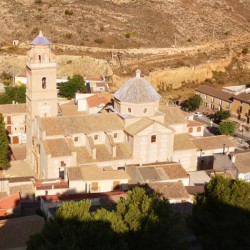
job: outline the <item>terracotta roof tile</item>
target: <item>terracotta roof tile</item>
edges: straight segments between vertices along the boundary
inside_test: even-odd
[[[181,200],[190,199],[190,197],[186,189],[182,183],[183,182],[166,182],[162,183],[152,183],[148,184],[149,188],[150,188],[163,195],[164,198],[169,200],[174,199],[179,199]]]
[[[214,97],[218,99],[223,100],[228,102],[232,102],[232,99],[233,95],[225,92],[221,90],[217,89],[216,88],[205,85],[203,85],[199,86],[196,90],[198,92],[209,95],[210,96]]]
[[[69,180],[75,180],[92,181],[111,180],[129,179],[130,178],[124,170],[103,170],[103,169],[96,166],[81,166],[83,167],[73,168],[68,168],[69,178],[73,177],[71,178],[74,178]]]
[[[58,135],[62,135],[74,133],[86,133],[86,134],[90,133],[103,131],[122,130],[124,126],[122,121],[117,114],[113,113],[101,113],[99,114],[94,114],[78,116],[54,117],[50,117],[40,118],[42,130],[46,131],[47,136]]]
[[[86,98],[89,108],[95,107],[99,107],[99,105],[103,104],[105,105],[109,103],[109,102],[105,97],[101,96],[100,96],[95,95],[91,96],[87,98]]]
[[[187,127],[195,127],[202,126],[206,126],[206,124],[202,123],[192,120],[187,120],[188,124],[187,122]]]
[[[242,101],[246,103],[250,104],[250,94],[246,93],[242,93],[236,96],[234,96],[234,99]]]
[[[184,150],[195,149],[197,148],[195,144],[193,142],[189,134],[184,133],[182,134],[176,134],[174,137],[174,151]]]
[[[145,166],[137,167],[137,169],[143,179],[143,182],[155,182],[160,181],[177,179],[188,178],[188,175],[182,166],[178,163],[160,163],[156,165],[150,164],[149,166]]]
[[[4,114],[2,115],[17,114],[26,114],[26,104],[24,103],[20,104],[8,104],[0,105],[0,113]]]
[[[250,151],[246,151],[248,152],[241,152],[237,154],[235,154],[235,162],[234,164],[237,169],[239,173],[249,173],[250,171]]]
[[[164,121],[165,124],[168,125],[180,124],[187,123],[187,121],[184,115],[183,114],[182,109],[181,111],[179,107],[161,106],[160,107],[160,111],[164,113],[165,114]]]
[[[46,153],[52,156],[52,157],[69,156],[71,155],[71,152],[66,140],[67,139],[61,138],[59,139],[53,139],[43,140]]]
[[[220,135],[218,136],[211,136],[207,137],[195,138],[192,140],[195,145],[196,145],[197,149],[208,150],[216,149],[220,149],[224,147],[225,145],[225,148],[232,147],[236,147],[236,144],[228,137],[224,135]]]
[[[10,249],[20,247],[24,247],[26,246],[26,242],[29,240],[30,236],[39,232],[42,230],[44,223],[44,219],[41,217],[37,215],[30,215],[32,216],[28,216],[16,218],[5,220],[0,220],[0,249]]]

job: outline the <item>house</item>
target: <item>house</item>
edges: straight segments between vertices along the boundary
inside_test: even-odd
[[[248,88],[247,90],[246,85],[240,85],[236,86],[232,86],[222,87],[222,91],[226,92],[232,95],[238,95],[242,93],[246,93],[244,92],[248,91]]]
[[[101,168],[94,165],[92,166],[72,167],[68,169],[69,189],[74,189],[78,193],[89,193],[106,192],[118,190],[128,190],[128,181],[130,178],[127,173],[123,170],[115,170],[111,167],[107,167]]]
[[[195,89],[195,93],[201,97],[203,102],[203,105],[206,107],[215,111],[222,110],[230,110],[231,104],[233,99],[233,95],[225,92],[221,90],[216,89],[216,88],[205,85],[202,85]]]
[[[39,233],[42,229],[44,225],[44,220],[41,216],[35,215],[31,215],[29,216],[19,217],[10,219],[0,220],[0,239],[1,237],[0,245],[0,249],[10,249],[8,250],[14,249],[12,250],[19,249],[26,249],[26,244],[30,237],[34,234]]]
[[[162,183],[149,183],[148,185],[148,189],[152,191],[150,192],[156,192],[161,194],[163,198],[167,199],[169,202],[170,203],[178,203],[191,202],[192,200],[182,182],[166,182]]]
[[[219,135],[221,136],[212,136],[200,138],[196,138],[192,140],[192,141],[195,145],[197,149],[197,154],[198,162],[197,166],[198,170],[213,169],[214,155],[219,153],[224,154],[228,154],[235,151],[236,146],[234,142],[228,137],[224,135]]]
[[[0,112],[3,116],[6,129],[8,131],[10,139],[10,142],[14,144],[20,144],[26,142],[26,119],[25,121],[26,113],[26,105],[24,104],[20,104],[15,103],[11,104],[8,104],[0,105]]]
[[[106,82],[104,78],[100,77],[97,77],[88,76],[84,77],[87,92],[90,93],[94,93],[107,92],[109,91],[109,87],[107,82]]]
[[[188,132],[191,135],[195,137],[202,137],[204,134],[204,130],[206,125],[200,122],[192,120],[188,120],[187,124]]]
[[[250,152],[248,149],[247,151],[239,152],[237,152],[231,153],[231,159],[233,164],[237,171],[237,178],[240,179],[244,180],[248,182],[250,182]]]
[[[189,185],[189,176],[180,163],[172,162],[164,162],[166,163],[145,164],[147,165],[140,166],[136,166],[136,170],[135,175],[137,182],[138,183],[142,184],[147,183],[157,183],[174,182],[181,181],[185,187]]]
[[[27,72],[23,72],[15,76],[15,85],[27,84],[27,78],[25,73]]]
[[[250,123],[250,94],[246,93],[242,93],[238,95],[233,97],[233,103],[232,101],[231,112],[232,116],[243,122]]]

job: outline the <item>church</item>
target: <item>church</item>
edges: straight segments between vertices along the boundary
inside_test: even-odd
[[[197,147],[188,133],[188,121],[178,107],[160,107],[160,101],[161,97],[154,89],[141,75],[141,71],[137,69],[134,77],[124,83],[113,95],[114,103],[112,107],[95,114],[63,115],[58,112],[59,108],[56,85],[56,68],[55,57],[51,51],[51,42],[41,33],[32,41],[26,65],[27,82],[26,99],[26,119],[27,141],[26,146],[27,158],[38,180],[55,181],[63,181],[69,183],[68,187],[78,192],[103,192],[112,190],[116,187],[126,185],[131,177],[126,171],[128,166],[144,166],[150,164],[164,164],[176,162],[187,171],[195,171],[197,167]]]

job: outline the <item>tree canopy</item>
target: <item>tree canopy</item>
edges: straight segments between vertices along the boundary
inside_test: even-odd
[[[26,86],[24,85],[20,85],[22,86],[9,86],[5,87],[5,92],[1,94],[0,95],[0,104],[11,104],[13,100],[14,101],[20,103],[25,103],[26,101]]]
[[[214,114],[212,118],[216,121],[220,122],[221,121],[227,119],[231,116],[230,111],[225,110],[221,110],[219,111],[218,111]]]
[[[236,128],[236,124],[237,123],[228,121],[224,121],[220,123],[219,126],[220,133],[226,135],[233,135],[235,132]]]
[[[205,187],[205,192],[196,196],[195,204],[193,209],[192,220],[192,228],[202,243],[204,249],[250,249],[250,183],[240,180],[236,180],[225,178],[218,176],[211,179],[209,183]]]
[[[57,86],[57,87],[59,90],[59,95],[68,99],[70,99],[74,97],[76,92],[83,93],[85,92],[85,82],[82,76],[80,75],[73,75],[73,78],[69,77],[67,82],[58,83]]]
[[[155,196],[148,196],[143,188],[137,187],[127,193],[127,198],[119,201],[116,207],[116,211],[109,211],[103,208],[99,209],[94,212],[90,212],[90,201],[85,200],[78,202],[65,202],[57,211],[53,219],[50,219],[45,225],[41,233],[32,236],[28,242],[27,250],[36,249],[120,249],[124,250],[131,249],[187,249],[186,243],[183,239],[179,217],[176,213],[172,211],[168,202]]]
[[[3,116],[0,112],[0,168],[1,170],[4,169],[8,168],[10,164],[8,163],[10,162],[9,155],[9,141],[8,136],[6,132],[4,122]]]
[[[190,112],[194,111],[199,108],[202,103],[202,98],[198,95],[194,95],[190,97],[184,102],[184,105],[188,111],[192,111]]]

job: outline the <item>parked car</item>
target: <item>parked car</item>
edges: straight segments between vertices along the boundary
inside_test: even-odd
[[[194,117],[202,117],[204,115],[200,112],[194,112]]]

